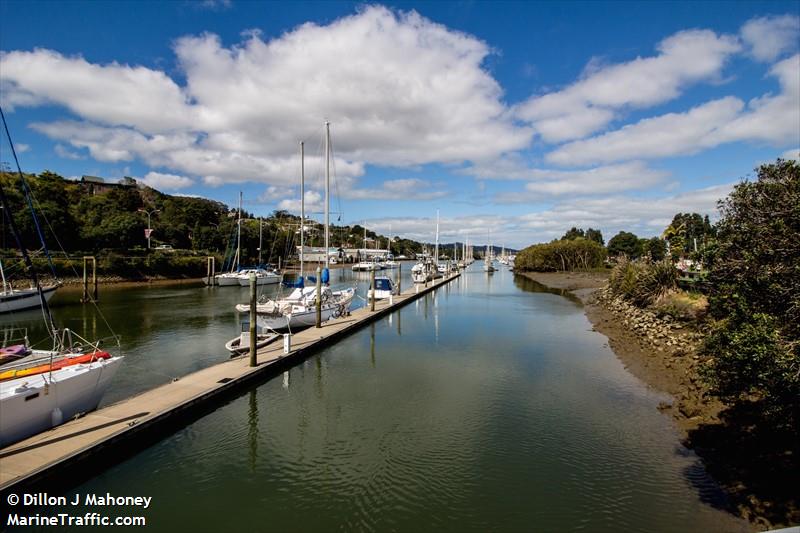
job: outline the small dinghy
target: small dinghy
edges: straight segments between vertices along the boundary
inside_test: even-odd
[[[241,321],[241,331],[240,335],[232,339],[225,344],[225,348],[234,356],[240,355],[249,351],[250,340],[249,321]],[[256,349],[259,349],[277,340],[281,335],[271,331],[258,327],[257,330],[257,336]]]

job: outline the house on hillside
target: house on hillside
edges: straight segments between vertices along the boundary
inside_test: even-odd
[[[106,182],[103,177],[84,175],[79,182],[80,186],[92,195],[104,194],[113,189],[128,188],[134,188],[138,186],[137,180],[131,177],[126,176],[116,182]]]

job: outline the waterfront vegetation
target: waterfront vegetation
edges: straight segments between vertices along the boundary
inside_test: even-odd
[[[219,202],[201,198],[166,195],[150,187],[129,181],[121,183],[70,181],[52,172],[45,171],[38,175],[26,174],[46,243],[53,256],[55,275],[62,278],[76,276],[82,271],[82,255],[97,255],[99,275],[127,279],[198,277],[206,274],[206,256],[215,256],[218,269],[231,258],[235,245],[237,210]],[[299,245],[300,218],[285,211],[275,211],[270,216],[257,218],[245,209],[241,226],[241,264],[255,264],[260,256],[263,262],[276,264],[296,256],[295,246]],[[18,174],[0,171],[0,180],[23,241],[30,247],[40,241],[26,205]],[[331,225],[331,246],[362,248],[365,230],[362,226]],[[22,268],[15,259],[18,249],[3,217],[0,251],[9,275]],[[423,244],[412,240],[396,238],[391,243],[392,253],[412,256],[423,249]],[[306,221],[306,246],[323,246],[323,226],[315,221]],[[386,246],[388,238],[366,229],[369,247]],[[144,230],[148,228],[148,211],[150,215],[151,246],[170,245],[170,250],[148,250]],[[42,253],[33,258],[38,272],[53,274]],[[259,231],[264,247],[259,255]]]
[[[719,201],[720,220],[712,226],[708,217],[693,213],[678,213],[659,239],[641,239],[629,232],[621,232],[610,239],[606,251],[616,261],[608,280],[608,290],[613,296],[679,324],[700,338],[696,353],[701,362],[688,382],[703,383],[702,398],[721,400],[723,408],[711,420],[690,431],[687,441],[705,458],[709,469],[728,491],[739,511],[753,519],[767,518],[768,523],[790,523],[800,518],[800,508],[796,492],[796,475],[800,470],[800,257],[800,166],[797,161],[779,161],[756,168],[756,179],[739,182],[728,197]],[[578,239],[531,246],[519,253],[516,266],[525,270],[550,271],[586,268],[582,262],[559,260],[586,244]],[[691,259],[708,270],[703,294],[679,289],[675,259]]]
[[[602,267],[606,256],[606,249],[595,240],[590,240],[584,237],[577,237],[570,239],[564,239],[546,243],[533,245],[522,250],[518,253],[515,262],[515,269],[546,272],[584,269],[593,269]]]

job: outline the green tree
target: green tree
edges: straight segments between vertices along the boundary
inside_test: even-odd
[[[612,256],[618,256],[623,254],[632,259],[639,258],[643,252],[642,245],[639,239],[635,234],[629,232],[621,231],[609,240],[608,245],[608,254]]]
[[[585,237],[588,240],[596,242],[602,246],[605,244],[602,234],[601,230],[597,229],[590,228],[586,230]]]
[[[584,238],[585,236],[584,230],[574,227],[570,228],[560,240],[572,240],[578,238]]]
[[[717,243],[709,257],[710,311],[718,321],[705,346],[707,353],[714,356],[707,375],[716,394],[729,401],[740,401],[755,397],[761,399],[768,414],[774,414],[775,423],[796,427],[800,420],[800,238],[800,167],[797,162],[780,160],[757,169],[757,182],[744,181],[736,186],[729,196],[719,203],[721,218],[717,226]]]
[[[664,259],[666,255],[667,249],[665,241],[657,237],[653,237],[650,239],[645,241],[644,246],[644,253],[648,255],[654,261],[660,261]]]
[[[714,235],[714,230],[707,215],[704,217],[697,213],[678,213],[673,218],[672,222],[664,231],[662,237],[669,242],[670,252],[674,259],[690,256],[695,257],[695,254],[700,254],[710,242]]]

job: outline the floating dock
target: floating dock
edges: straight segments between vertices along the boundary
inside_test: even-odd
[[[369,305],[354,311],[349,316],[327,321],[319,328],[312,327],[292,335],[290,352],[284,353],[283,343],[279,341],[258,350],[256,367],[250,367],[247,354],[187,375],[171,382],[92,412],[0,450],[0,494],[4,502],[7,493],[46,482],[66,486],[79,481],[92,468],[84,468],[85,461],[92,460],[94,467],[116,463],[155,439],[169,434],[193,417],[209,412],[243,389],[268,379],[381,317],[399,309],[406,304],[448,283],[461,275],[456,273],[421,286],[415,285],[393,298],[393,302],[378,300],[372,312]]]

